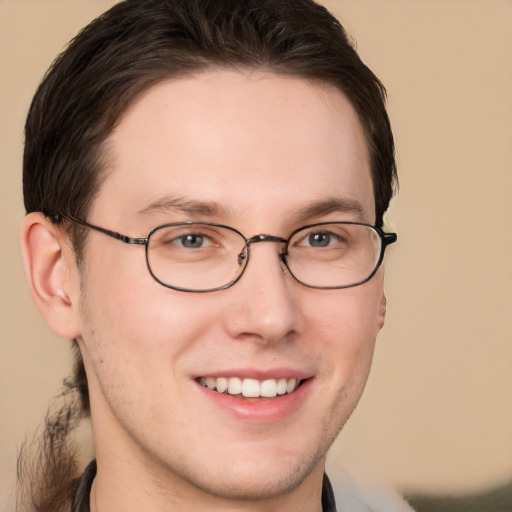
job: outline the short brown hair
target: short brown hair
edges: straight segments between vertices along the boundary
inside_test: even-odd
[[[58,221],[62,215],[85,219],[101,180],[102,162],[102,146],[127,107],[138,94],[160,80],[214,67],[250,67],[329,83],[344,92],[357,112],[365,132],[370,154],[376,213],[375,223],[382,226],[382,218],[391,198],[396,177],[393,137],[385,107],[385,89],[377,78],[360,59],[340,23],[323,7],[309,0],[128,0],[118,4],[79,33],[54,63],[37,90],[27,117],[23,181],[26,212],[39,211]]]

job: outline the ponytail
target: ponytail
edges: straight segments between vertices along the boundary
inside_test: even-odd
[[[75,361],[72,375],[64,380],[62,393],[53,399],[49,406],[41,433],[36,433],[32,440],[24,443],[18,453],[17,476],[16,512],[68,512],[79,475],[79,460],[80,450],[74,435],[81,419],[89,417],[90,413],[87,380],[81,355],[75,340],[73,346]]]

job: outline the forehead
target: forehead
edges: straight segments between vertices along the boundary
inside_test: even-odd
[[[374,222],[374,201],[367,147],[362,127],[351,104],[339,90],[329,86],[297,78],[279,76],[273,73],[214,70],[182,78],[164,81],[147,90],[127,110],[108,142],[109,160],[107,175],[92,210],[112,218],[136,220],[149,213],[165,213],[166,205],[180,203],[206,203],[218,206],[215,214],[239,218],[245,215],[267,216],[270,208],[276,215],[291,215],[306,204],[339,199],[359,205],[361,221]]]

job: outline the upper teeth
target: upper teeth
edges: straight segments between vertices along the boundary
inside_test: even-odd
[[[283,378],[279,379],[269,379],[262,381],[247,378],[243,379],[236,377],[229,377],[231,378],[221,377],[216,378],[210,377],[203,377],[199,379],[200,384],[211,389],[221,393],[227,392],[232,395],[241,395],[248,398],[267,397],[273,397],[291,392],[295,390],[300,382],[296,378],[288,379]]]

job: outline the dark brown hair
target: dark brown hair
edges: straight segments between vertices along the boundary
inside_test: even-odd
[[[116,5],[81,31],[55,61],[37,90],[27,118],[23,174],[24,201],[27,212],[40,211],[57,223],[69,216],[86,220],[88,212],[102,181],[104,145],[125,110],[141,92],[163,79],[181,76],[210,68],[250,68],[309,79],[335,86],[345,94],[357,112],[365,133],[370,155],[376,212],[375,224],[382,226],[384,213],[392,196],[396,179],[393,137],[385,107],[385,88],[360,59],[342,26],[325,8],[309,0],[127,0]],[[82,390],[82,402],[86,409],[86,379],[78,351],[74,386]],[[79,228],[68,227],[79,264],[85,232]],[[36,511],[54,510],[51,504],[35,506]],[[59,467],[59,459],[46,461],[55,469]],[[48,473],[46,487],[56,484]],[[60,480],[60,488],[70,490]]]

